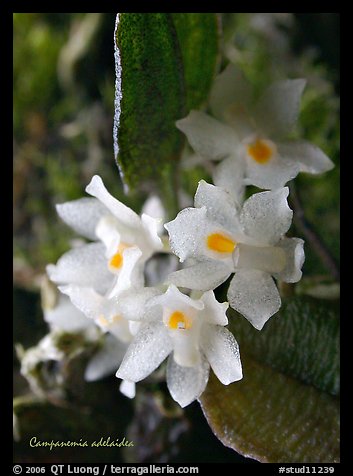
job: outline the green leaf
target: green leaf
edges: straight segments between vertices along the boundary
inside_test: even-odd
[[[337,462],[339,458],[339,403],[335,395],[339,394],[339,324],[337,303],[298,296],[284,302],[281,311],[272,317],[261,332],[257,331],[242,317],[232,311],[230,317],[230,328],[239,342],[243,365],[243,380],[226,387],[213,377],[200,400],[205,415],[213,431],[222,442],[242,454],[264,462]]]
[[[239,343],[241,351],[261,362],[269,365],[275,369],[324,391],[335,395],[339,394],[340,377],[339,372],[340,363],[339,358],[339,333],[338,302],[330,302],[303,296],[297,296],[283,302],[281,310],[267,322],[263,330],[259,332],[244,318],[231,309],[230,328]]]
[[[176,169],[183,141],[182,136],[175,126],[175,121],[185,115],[185,96],[182,61],[178,42],[171,16],[167,13],[120,13],[117,17],[115,36],[116,52],[116,67],[117,71],[114,138],[115,142],[115,156],[123,176],[124,183],[132,189],[147,190],[153,188],[157,191],[161,189],[165,199],[171,203],[175,191]]]
[[[181,50],[183,61],[187,101],[187,111],[198,107],[206,101],[215,75],[219,65],[219,54],[220,22],[217,13],[173,13],[173,19],[176,29]]]
[[[244,379],[228,386],[222,385],[213,375],[200,401],[203,411],[216,436],[228,447],[232,448],[242,455],[253,458],[261,462],[304,463],[330,463],[339,462],[339,406],[336,398],[320,392],[314,388],[301,383],[251,359],[243,357]]]

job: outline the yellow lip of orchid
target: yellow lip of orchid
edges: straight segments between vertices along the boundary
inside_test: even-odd
[[[108,265],[109,271],[114,272],[119,271],[122,267],[124,262],[123,253],[125,249],[129,247],[129,245],[125,243],[120,243],[116,252],[109,260]]]
[[[240,356],[239,347],[232,333],[224,327],[229,323],[226,314],[228,307],[228,303],[219,303],[212,291],[208,291],[195,298],[183,293],[174,285],[170,285],[164,293],[159,294],[148,300],[148,305],[155,308],[155,319],[149,320],[147,325],[142,325],[132,341],[118,370],[116,376],[131,382],[137,382],[145,378],[168,357],[166,375],[167,385],[173,399],[183,407],[187,406],[201,395],[207,384],[211,367],[218,378],[223,384],[227,385],[242,378],[242,366]]]
[[[264,165],[270,162],[272,158],[276,155],[277,150],[275,145],[272,141],[265,139],[255,138],[257,139],[251,142],[246,145],[247,155],[259,164]]]
[[[168,321],[168,326],[170,329],[177,330],[187,330],[191,328],[192,324],[191,319],[182,312],[178,310],[176,310],[169,316]]]
[[[220,253],[224,253],[228,254],[233,252],[237,245],[237,243],[231,238],[223,233],[217,232],[218,233],[213,233],[207,236],[207,240],[206,241],[208,249]]]
[[[104,327],[106,327],[110,325],[110,324],[114,324],[119,322],[122,320],[122,316],[121,316],[117,314],[110,318],[108,318],[102,314],[97,318],[97,322]]]
[[[103,315],[101,315],[97,318],[97,322],[102,326],[105,327],[109,326],[109,322],[107,318]]]

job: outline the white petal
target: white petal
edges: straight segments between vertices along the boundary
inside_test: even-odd
[[[304,241],[299,238],[291,238],[283,237],[276,246],[280,247],[285,253],[286,259],[286,263],[284,269],[279,273],[274,274],[274,277],[288,283],[293,283],[297,282],[301,279],[302,275],[301,269],[304,263],[305,258],[304,249]]]
[[[209,366],[206,360],[202,359],[198,365],[194,367],[184,367],[177,364],[174,360],[173,356],[171,355],[168,360],[167,371],[167,385],[172,398],[183,407],[187,406],[201,395],[206,387],[209,375]]]
[[[126,226],[122,223],[114,216],[112,214],[102,217],[99,221],[96,228],[96,235],[104,244],[106,248],[106,257],[110,257],[115,254],[120,243],[130,246],[138,245],[141,250],[143,249],[148,255],[151,253],[150,244],[146,236],[143,231],[142,226],[138,229]],[[146,256],[147,259],[150,256]]]
[[[166,211],[159,197],[154,195],[149,197],[145,202],[142,208],[141,215],[145,214],[158,220],[158,233],[162,234],[164,230],[163,228],[163,224],[165,220],[166,215]]]
[[[57,212],[62,220],[80,235],[92,240],[96,240],[95,228],[98,222],[104,215],[109,214],[109,210],[98,200],[94,198],[85,198],[80,199],[55,205]]]
[[[125,354],[127,348],[126,344],[124,344],[111,335],[107,334],[105,337],[104,343],[102,348],[98,350],[90,360],[85,370],[85,381],[95,381],[112,374],[117,370]]]
[[[182,263],[187,258],[193,257],[200,260],[208,259],[223,260],[229,260],[229,255],[221,256],[216,256],[216,252],[208,249],[207,244],[207,238],[210,234],[219,233],[229,235],[231,230],[226,230],[220,225],[208,217],[206,207],[200,208],[187,208],[178,213],[177,217],[164,225],[169,234],[170,245],[172,250],[179,258]]]
[[[136,394],[136,385],[134,382],[130,382],[126,380],[122,380],[121,384],[119,388],[120,392],[127,397],[131,399],[135,398]]]
[[[161,219],[154,218],[146,214],[142,214],[141,218],[142,226],[145,232],[145,241],[147,240],[152,250],[162,250],[163,246],[161,239],[159,236],[159,230],[163,230],[163,225]]]
[[[186,135],[191,146],[195,152],[206,158],[214,160],[220,160],[229,155],[237,145],[238,143],[234,130],[230,127],[220,122],[204,113],[199,111],[192,110],[186,117],[176,122],[176,127]]]
[[[171,273],[167,278],[165,282],[168,284],[172,283],[177,286],[204,291],[216,288],[228,278],[232,271],[226,264],[220,261],[212,260],[205,260],[187,268]]]
[[[243,377],[240,357],[239,346],[232,333],[224,327],[211,325],[206,325],[202,328],[201,341],[202,349],[215,374],[222,383],[226,385],[239,380]]]
[[[233,154],[222,161],[216,166],[212,175],[213,182],[216,186],[221,187],[231,195],[237,205],[242,204],[244,199],[245,184],[244,180],[245,176],[245,163],[242,157],[237,154]]]
[[[107,331],[111,334],[118,340],[123,343],[127,344],[131,342],[133,338],[133,334],[130,331],[130,323],[122,317],[120,315],[116,315],[113,321],[108,323],[108,324],[103,326],[103,330]]]
[[[95,292],[93,289],[69,285],[58,287],[61,291],[69,296],[73,304],[84,313],[87,317],[91,319],[105,332],[109,332],[122,342],[130,342],[132,338],[128,321],[123,318],[115,301],[102,296]]]
[[[207,218],[207,211],[205,207],[201,208],[187,208],[178,213],[177,217],[164,225],[169,234],[170,244],[173,251],[179,258],[182,263],[187,257],[203,257],[204,242],[209,226],[209,221]]]
[[[86,192],[95,197],[99,199],[116,218],[126,226],[140,228],[140,219],[138,215],[131,209],[121,202],[113,197],[107,190],[104,185],[102,179],[97,175],[93,176],[91,181],[86,188]]]
[[[323,151],[315,145],[305,141],[295,141],[291,142],[278,144],[278,150],[281,156],[289,159],[298,163],[301,171],[313,174],[319,174],[331,170],[334,166],[333,162],[329,159]]]
[[[137,334],[141,327],[142,323],[139,321],[130,321],[132,320],[128,321],[129,329],[130,332],[132,336],[135,336]],[[158,319],[153,319],[156,320]],[[158,320],[160,320],[159,318]]]
[[[174,284],[170,284],[166,292],[165,293],[150,299],[148,304],[152,307],[157,305],[164,306],[170,309],[175,309],[192,308],[196,310],[201,310],[205,307],[202,301],[193,299],[179,291],[179,290]]]
[[[89,319],[80,311],[73,305],[68,297],[61,294],[59,298],[59,301],[56,307],[50,310],[44,311],[44,317],[45,321],[49,324],[52,329],[59,329],[70,332],[74,332],[85,329],[89,327],[94,326],[94,323]]]
[[[135,337],[133,341],[128,348],[127,352],[119,369],[116,374],[117,377],[134,382],[137,382],[145,378],[155,370],[165,359],[171,352],[173,348],[171,339],[164,323],[149,323],[143,326]]]
[[[83,287],[75,285],[66,285],[64,286],[59,286],[59,290],[63,293],[67,295],[70,299],[73,305],[77,308],[86,316],[90,319],[96,320],[101,314],[106,318],[108,313],[110,313],[110,309],[107,309],[107,300],[93,289],[88,287]]]
[[[201,299],[204,304],[204,308],[198,315],[200,319],[207,322],[211,324],[216,324],[222,326],[228,325],[228,319],[226,315],[226,312],[229,306],[228,302],[221,303],[216,300],[215,296],[213,291],[208,291],[202,295]]]
[[[240,225],[238,219],[236,205],[231,195],[220,187],[210,184],[203,180],[201,180],[196,191],[194,200],[196,208],[206,207],[208,217],[218,223],[226,229],[233,233],[240,229]]]
[[[103,244],[99,243],[91,243],[71,250],[64,254],[58,261],[56,265],[47,265],[47,271],[48,275],[51,280],[56,283],[66,283],[75,284],[83,286],[91,286],[99,292],[104,293],[110,286],[113,280],[113,276],[108,269],[105,254],[105,248]]]
[[[137,286],[135,287],[143,286],[144,281],[143,270],[143,264],[139,262],[142,255],[141,250],[137,247],[133,246],[125,249],[122,254],[123,258],[123,264],[117,277],[116,282],[110,291],[108,292],[107,297],[110,298],[119,296],[120,293],[128,289],[132,286]]]
[[[256,107],[255,114],[257,122],[262,132],[271,135],[280,136],[288,134],[292,129],[298,117],[301,97],[303,91],[306,83],[305,79],[295,79],[293,80],[285,80],[276,82],[267,88]]]
[[[245,201],[243,208],[240,215],[240,220],[244,229],[244,233],[256,241],[260,244],[276,244],[279,240],[288,230],[291,224],[293,212],[289,207],[287,202],[287,198],[289,191],[287,187],[273,191],[261,192],[252,195],[249,199]]]
[[[141,289],[131,290],[126,291],[119,296],[117,300],[117,307],[119,311],[119,314],[123,316],[127,320],[140,321],[144,318],[147,311],[146,304],[152,297],[156,296],[161,294],[161,291],[156,288],[152,287],[146,287]]]
[[[254,185],[263,189],[277,189],[282,187],[289,181],[296,177],[300,170],[300,166],[298,162],[293,161],[278,155],[265,164],[260,164],[248,156],[246,159],[246,177],[244,181],[245,185]]]
[[[267,272],[271,274],[282,272],[285,268],[287,259],[285,251],[280,246],[254,246],[240,243],[237,247],[234,253],[234,258],[237,269],[243,268],[244,269],[255,269]]]
[[[253,119],[250,114],[247,108],[245,108],[241,103],[230,105],[230,107],[224,111],[224,117],[225,123],[231,126],[239,141],[241,141],[256,131]]]
[[[193,367],[196,365],[198,365],[201,360],[201,356],[198,343],[199,337],[197,326],[194,325],[191,330],[185,332],[178,330],[170,330],[170,334],[173,344],[173,358],[177,364],[186,367]]]
[[[226,114],[226,112],[230,105],[241,104],[246,107],[250,102],[252,94],[250,85],[246,80],[240,69],[239,69],[230,62],[227,67],[216,77],[210,94],[210,105],[212,112],[216,117],[224,119]]]
[[[117,229],[116,224],[116,219],[112,215],[108,215],[101,218],[97,224],[96,229],[96,235],[104,244],[106,249],[105,256],[110,258],[117,250],[121,240],[121,235]]]
[[[228,293],[228,299],[230,306],[246,317],[256,329],[261,330],[264,325],[269,318],[278,311],[281,305],[281,300],[276,286],[271,276],[265,272],[257,270],[249,270],[244,269],[237,271],[229,286]]]

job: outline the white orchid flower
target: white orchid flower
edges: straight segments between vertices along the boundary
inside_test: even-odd
[[[141,324],[139,320],[145,309],[146,302],[159,293],[158,288],[143,288],[139,289],[133,288],[120,292],[112,298],[108,298],[97,293],[94,289],[75,285],[58,286],[63,293],[70,297],[72,303],[78,311],[83,313],[88,321],[93,322],[105,333],[105,339],[102,347],[92,358],[87,365],[85,373],[85,380],[90,381],[102,378],[116,371],[124,356],[128,345],[139,330]],[[123,379],[120,388],[121,393],[130,398],[134,398],[136,392],[135,383],[127,379]]]
[[[118,368],[122,361],[127,349],[127,344],[118,339],[113,335],[106,332],[102,346],[93,356],[88,363],[85,370],[84,377],[86,381],[90,382],[99,380],[113,374]],[[135,383],[124,380],[122,380],[119,388],[121,393],[122,393],[129,398],[134,398],[136,393]]]
[[[231,195],[221,188],[207,183],[201,180],[195,195],[195,208],[188,208],[181,211],[174,220],[164,225],[169,232],[171,248],[182,262],[189,258],[193,258],[195,262],[191,266],[172,273],[166,282],[179,286],[203,291],[213,289],[225,281],[231,274],[235,273],[228,290],[228,299],[230,306],[245,316],[256,329],[260,330],[268,319],[280,308],[281,300],[272,276],[285,282],[294,283],[301,279],[301,268],[304,261],[303,240],[296,238],[288,238],[284,236],[292,222],[292,211],[287,205],[288,188],[284,187],[275,191],[268,191],[254,194],[245,202],[240,210]]]
[[[157,288],[152,287],[148,288],[142,287],[141,288],[131,287],[121,290],[112,297],[103,296],[90,287],[79,286],[72,284],[59,286],[59,290],[70,298],[72,305],[90,321],[95,323],[104,333],[110,333],[118,340],[125,343],[129,343],[138,330],[140,325],[139,318],[144,311],[146,302],[160,292]]]
[[[109,194],[99,176],[95,175],[85,190],[95,198],[84,198],[65,203],[57,206],[58,213],[65,222],[81,235],[96,242],[83,245],[73,249],[63,255],[56,265],[48,265],[47,270],[50,279],[59,284],[69,284],[92,288],[100,294],[105,294],[110,297],[132,286],[142,286],[144,281],[143,274],[143,264],[156,252],[162,250],[163,245],[158,233],[159,220],[143,213],[141,217],[132,210]]]
[[[254,104],[250,87],[234,65],[229,64],[217,78],[210,96],[210,105],[214,118],[202,112],[192,110],[188,116],[176,122],[177,127],[186,134],[190,144],[196,153],[207,159],[221,162],[216,168],[213,175],[213,182],[233,194],[237,200],[241,201],[245,185],[253,185],[265,189],[276,189],[283,186],[301,171],[316,174],[330,170],[334,165],[321,149],[306,141],[286,141],[297,120],[299,113],[300,100],[305,84],[305,79],[284,80],[276,82],[267,88],[258,102]]]
[[[60,291],[70,297],[72,304],[84,314],[87,318],[96,323],[99,328],[104,332],[109,332],[122,342],[129,343],[138,329],[137,323],[135,318],[131,319],[129,313],[118,303],[125,298],[125,302],[130,296],[137,305],[144,309],[145,302],[155,294],[154,288],[141,288],[144,289],[152,289],[151,293],[138,292],[140,297],[135,299],[136,294],[138,290],[134,288],[120,293],[112,298],[108,298],[101,295],[91,288],[73,285],[58,286]]]
[[[86,381],[95,381],[115,373],[123,358],[127,348],[127,343],[132,336],[128,328],[127,322],[123,321],[121,326],[112,319],[111,324],[101,313],[97,319],[92,319],[92,313],[85,314],[80,310],[83,300],[87,295],[87,290],[77,287],[76,290],[79,294],[75,294],[74,289],[68,286],[67,294],[73,293],[73,301],[77,300],[81,297],[80,306],[76,307],[71,301],[69,297],[64,294],[60,293],[58,297],[58,301],[54,307],[44,309],[44,318],[54,333],[63,332],[73,333],[82,332],[89,340],[97,342],[100,346],[99,350],[91,357],[86,367],[84,377]],[[125,395],[132,399],[135,395],[135,384],[123,381],[120,387],[120,391]],[[33,354],[42,359],[53,359],[53,353],[49,354],[47,348],[49,346],[43,347],[43,342]],[[55,360],[61,361],[65,356],[55,348]],[[101,303],[105,299],[98,295],[94,297]],[[86,306],[92,306],[92,302],[87,301]],[[48,342],[48,339],[43,339],[44,343]],[[104,305],[99,309],[102,312]],[[105,334],[102,337],[102,330]]]
[[[57,302],[55,306],[53,307],[43,309],[44,319],[48,324],[51,330],[58,330],[75,333],[80,331],[91,334],[92,336],[96,335],[100,335],[96,325],[93,320],[89,319],[78,309],[73,305],[68,297],[61,293],[58,293]]]
[[[172,396],[183,408],[201,395],[205,388],[208,380],[210,365],[222,384],[227,385],[242,378],[242,369],[238,345],[234,337],[224,326],[228,324],[226,313],[228,303],[220,303],[216,300],[212,291],[204,293],[200,299],[195,300],[180,292],[175,286],[171,285],[164,294],[159,294],[149,300],[145,306],[145,314],[140,312],[136,319],[142,320],[141,327],[128,349],[116,376],[133,382],[137,382],[145,378],[151,373],[169,356],[167,368],[167,385]],[[128,305],[133,316],[134,300],[130,299]]]

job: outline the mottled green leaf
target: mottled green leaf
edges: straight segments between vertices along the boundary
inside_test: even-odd
[[[206,101],[219,63],[218,51],[219,53],[220,24],[219,19],[216,13],[173,13],[173,18],[177,33],[183,60],[185,83],[186,87],[187,109],[188,111],[199,106]]]
[[[226,387],[213,378],[201,398],[203,411],[213,431],[222,442],[242,454],[264,462],[337,462],[339,457],[339,406],[337,398],[329,394],[337,395],[339,391],[339,332],[338,303],[319,300],[298,295],[284,301],[280,312],[271,318],[261,332],[257,331],[242,317],[234,311],[229,312],[230,328],[239,342],[243,365],[243,380]]]
[[[281,310],[266,323],[264,329],[260,332],[253,328],[249,322],[234,311],[230,315],[230,327],[238,342],[242,352],[286,374],[334,395],[339,394],[339,365],[339,332],[338,301],[330,302],[303,296],[298,296],[283,302]]]
[[[228,386],[223,385],[213,376],[200,400],[203,411],[216,436],[227,446],[246,456],[262,462],[313,463],[330,463],[339,462],[339,407],[337,399],[263,365],[243,356],[244,379]]]
[[[171,15],[167,13],[120,13],[117,17],[117,22],[115,34],[117,79],[115,108],[116,112],[114,133],[115,145],[115,155],[126,185],[132,189],[149,190],[153,187],[164,192],[164,197],[169,197],[176,188],[173,182],[176,178],[176,170],[183,139],[180,133],[175,126],[175,121],[185,115],[185,95],[182,62],[179,45]]]

